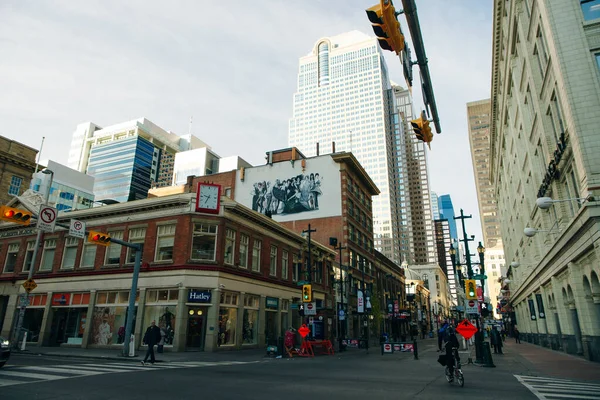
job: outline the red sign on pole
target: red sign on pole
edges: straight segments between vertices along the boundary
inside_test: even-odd
[[[298,329],[298,333],[300,334],[302,338],[305,338],[306,336],[310,331],[306,324],[302,324],[302,326]]]
[[[469,339],[477,332],[477,328],[471,323],[466,319],[459,323],[457,329],[456,327],[456,331],[466,339],[468,340]]]

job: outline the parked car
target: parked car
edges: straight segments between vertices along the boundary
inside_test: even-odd
[[[3,367],[8,360],[11,354],[10,345],[9,341],[2,337],[0,337],[0,368]]]

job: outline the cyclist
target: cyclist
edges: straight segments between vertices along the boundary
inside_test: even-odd
[[[459,343],[453,328],[449,326],[446,330],[446,341],[445,348],[446,352],[447,364],[449,370],[450,376],[450,381],[453,381],[454,375],[455,358],[456,358],[456,362],[460,362],[460,358],[458,353]]]

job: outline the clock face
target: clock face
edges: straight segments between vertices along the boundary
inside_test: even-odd
[[[204,185],[200,184],[199,192],[199,196],[197,204],[198,208],[213,210],[218,210],[219,206],[219,187],[211,185]]]

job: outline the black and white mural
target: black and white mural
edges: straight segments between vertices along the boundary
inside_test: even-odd
[[[271,165],[247,168],[244,181],[238,180],[236,184],[236,200],[255,211],[281,221],[310,218],[317,218],[341,214],[341,197],[339,165],[329,157],[321,157],[307,160],[305,169],[301,169],[301,162],[297,161],[293,164],[289,162],[282,162]]]

